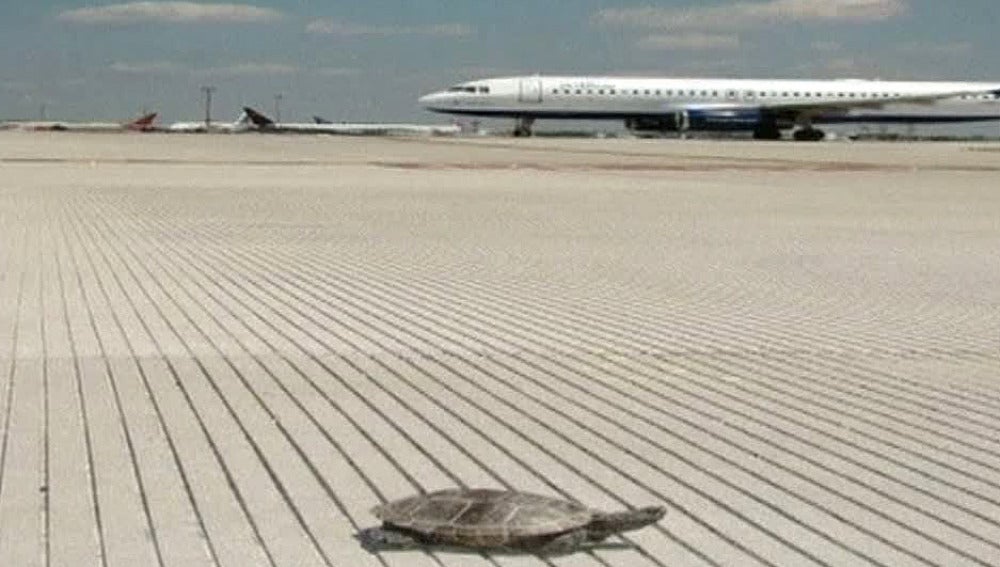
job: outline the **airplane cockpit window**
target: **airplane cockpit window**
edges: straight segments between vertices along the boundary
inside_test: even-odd
[[[480,86],[477,91],[481,94],[489,94],[491,89],[487,86]]]
[[[460,86],[455,86],[448,89],[447,92],[457,92],[455,93],[461,92],[475,94],[476,92],[476,87],[459,85]]]

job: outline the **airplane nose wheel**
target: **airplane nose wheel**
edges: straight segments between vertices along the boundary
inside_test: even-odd
[[[518,119],[513,132],[514,137],[530,137],[532,134],[532,128],[535,118],[525,117]]]

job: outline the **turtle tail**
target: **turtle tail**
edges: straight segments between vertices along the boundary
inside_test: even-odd
[[[663,518],[667,510],[661,506],[654,506],[639,509],[620,512],[608,513],[598,512],[587,526],[588,540],[596,542],[615,534],[639,529],[656,522]]]

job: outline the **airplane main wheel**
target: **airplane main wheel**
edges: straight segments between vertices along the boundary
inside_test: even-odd
[[[821,130],[813,128],[799,129],[793,133],[793,139],[797,141],[806,141],[813,142],[822,141],[825,137],[825,133]]]

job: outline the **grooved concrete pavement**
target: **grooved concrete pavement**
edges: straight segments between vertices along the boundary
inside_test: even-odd
[[[646,141],[458,140],[60,135],[0,134],[0,565],[723,566],[1000,566],[1000,154],[988,146],[714,143]],[[670,509],[663,522],[593,550],[555,558],[413,551],[369,555],[352,536],[375,521],[368,511],[376,502],[451,486],[508,487],[564,496],[606,509],[662,503]]]

